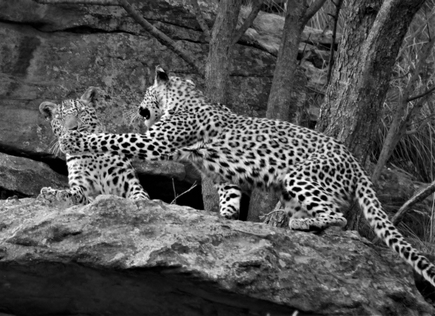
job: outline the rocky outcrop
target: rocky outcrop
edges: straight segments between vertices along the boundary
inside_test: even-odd
[[[53,138],[49,124],[39,115],[38,106],[44,100],[57,101],[81,95],[89,86],[101,87],[101,95],[105,105],[97,110],[109,132],[141,131],[138,121],[131,122],[131,113],[135,112],[146,87],[152,83],[155,64],[161,64],[173,73],[191,77],[200,87],[203,83],[201,78],[192,72],[186,63],[142,29],[121,7],[112,6],[60,5],[39,4],[31,0],[0,0],[0,95],[0,152],[24,156],[46,162],[56,157],[50,151]],[[238,112],[256,116],[264,114],[274,68],[275,59],[284,17],[261,12],[252,26],[236,47],[234,55],[234,69],[230,79],[232,84],[230,105]],[[131,2],[140,13],[152,23],[175,40],[197,60],[204,61],[207,55],[208,46],[195,18],[189,10],[189,1],[181,0],[142,1],[136,0]],[[322,45],[330,40],[326,33],[307,29],[301,49],[304,54],[304,66],[310,73],[311,56],[316,56],[314,42]],[[199,1],[207,22],[212,23],[217,1]],[[172,166],[162,165],[155,170],[164,170],[164,176]],[[315,75],[309,82],[317,82],[322,75]],[[243,10],[245,16],[249,11]]]
[[[4,114],[0,118],[0,143],[20,150],[41,153],[47,152],[47,141],[51,136],[47,123],[38,114],[38,104],[45,100],[58,100],[79,95],[90,86],[98,86],[114,99],[106,108],[100,110],[104,122],[111,132],[134,131],[125,114],[136,110],[144,91],[153,82],[152,73],[156,64],[162,64],[172,72],[195,77],[195,82],[201,85],[201,80],[192,74],[189,67],[177,56],[140,28],[122,8],[78,5],[42,5],[30,0],[2,1],[0,3],[0,76],[1,106]],[[197,60],[204,60],[208,47],[196,27],[195,17],[183,6],[183,1],[134,1],[137,9],[191,53]],[[273,69],[274,57],[255,48],[237,45],[235,67],[232,82],[234,86],[232,102],[258,106],[266,102]]]
[[[202,82],[181,59],[148,34],[119,7],[72,5],[43,5],[30,0],[18,0],[14,1],[0,0],[0,100],[0,152],[16,155],[47,162],[56,158],[50,151],[53,140],[50,125],[39,115],[38,107],[41,102],[47,100],[56,101],[79,96],[90,86],[100,86],[104,106],[97,110],[109,132],[141,131],[138,121],[131,122],[131,113],[135,112],[146,87],[152,83],[152,74],[156,64],[162,64],[173,73],[191,76],[200,87]],[[236,45],[234,74],[231,78],[233,86],[232,101],[242,111],[252,114],[266,110],[261,105],[266,104],[275,58],[270,54],[252,46]],[[131,1],[144,16],[174,39],[198,60],[205,60],[208,48],[194,17],[189,11],[185,1]],[[152,168],[144,166],[145,175],[155,176],[159,169],[164,177],[173,170],[173,165],[153,165],[153,174],[146,173]],[[202,4],[207,18],[212,20],[213,6]],[[179,175],[185,173],[183,165],[178,165],[176,173],[170,176],[180,181]]]
[[[161,202],[131,202],[114,198],[102,197],[92,204],[65,209],[44,205],[33,199],[0,201],[0,313],[15,315],[271,315],[290,315],[297,309],[301,315],[429,315],[434,312],[422,299],[413,285],[411,269],[387,250],[373,247],[354,233],[330,231],[321,236],[293,233],[259,224],[223,221],[210,214]],[[35,196],[43,186],[66,187],[66,177],[58,175],[38,160],[47,163],[52,169],[65,173],[64,161],[51,152],[53,138],[49,124],[38,114],[38,105],[45,100],[57,101],[81,95],[89,86],[100,86],[101,107],[96,109],[109,132],[142,131],[139,122],[131,119],[146,87],[151,84],[154,65],[161,64],[174,73],[191,77],[200,87],[203,83],[183,61],[145,32],[119,7],[72,5],[42,5],[30,0],[0,0],[0,152],[7,153],[0,155],[0,192],[2,198],[9,196]],[[257,116],[264,113],[273,72],[278,36],[274,31],[283,25],[283,18],[262,13],[236,48],[231,96],[233,108],[241,113]],[[206,59],[207,45],[186,0],[130,1],[143,15],[199,60]],[[190,187],[198,177],[190,167],[175,163],[166,164],[135,162],[142,184],[152,197],[194,206],[190,201],[199,200],[200,186]],[[323,76],[309,56],[322,56],[312,42],[328,42],[327,33],[310,30],[310,35],[304,34],[301,49],[305,53],[303,66],[310,78],[308,85],[322,85]],[[209,21],[213,20],[213,1],[202,1],[201,5]]]
[[[227,315],[291,315],[296,310],[302,315],[433,315],[434,311],[422,298],[413,284],[412,270],[387,248],[376,248],[353,232],[332,230],[321,235],[293,232],[256,223],[224,220],[206,212],[155,201],[136,202],[109,196],[100,196],[91,205],[66,208],[46,205],[32,199],[0,201],[0,312],[16,315]]]
[[[15,195],[19,197],[28,196],[34,196],[38,195],[42,187],[52,186],[59,189],[67,187],[67,177],[59,174],[50,169],[46,164],[22,157],[18,157],[0,153],[0,198],[4,198]],[[41,175],[45,175],[42,178]]]

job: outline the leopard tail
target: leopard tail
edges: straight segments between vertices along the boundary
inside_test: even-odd
[[[368,176],[365,175],[359,182],[357,185],[356,192],[357,199],[364,213],[364,215],[374,230],[377,236],[383,240],[390,248],[396,252],[407,262],[412,266],[414,270],[422,276],[435,287],[435,267],[426,257],[422,255],[410,244],[406,241],[404,237],[397,229],[388,218],[387,214],[384,211],[377,197],[371,181]]]

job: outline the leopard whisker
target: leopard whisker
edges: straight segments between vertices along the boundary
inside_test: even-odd
[[[57,138],[53,140],[52,141],[52,142],[50,146],[49,151],[55,155],[55,156],[59,156],[60,154],[61,153],[58,139]]]
[[[137,119],[141,119],[141,117],[136,109],[135,109],[128,111],[123,115],[126,122],[128,122],[128,124],[133,125],[133,124]]]

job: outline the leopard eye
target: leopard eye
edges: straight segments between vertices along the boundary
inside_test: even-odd
[[[150,117],[150,112],[148,108],[140,108],[139,110],[139,114],[143,117],[148,120]]]

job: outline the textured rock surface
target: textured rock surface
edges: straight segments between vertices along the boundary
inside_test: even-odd
[[[43,161],[54,158],[50,150],[53,138],[49,124],[39,115],[38,106],[44,100],[56,101],[79,96],[90,86],[100,86],[103,105],[97,111],[109,132],[141,131],[138,120],[131,122],[131,113],[135,112],[145,89],[153,81],[152,74],[156,64],[162,64],[172,72],[191,76],[201,87],[202,81],[192,74],[190,68],[173,53],[148,34],[119,7],[86,6],[82,5],[42,5],[30,0],[0,0],[0,110],[0,152],[21,155]],[[244,111],[254,115],[256,110],[264,111],[272,75],[275,57],[252,46],[237,45],[234,74],[231,79],[234,86],[231,101]],[[201,34],[194,16],[189,12],[183,0],[163,1],[131,1],[144,16],[174,39],[194,57],[202,61],[206,57],[207,45]],[[142,174],[170,176],[178,180],[195,181],[195,175],[186,175],[183,165],[169,165],[152,163],[139,168]],[[202,3],[206,16],[211,20],[212,5],[207,7]]]
[[[46,152],[47,140],[51,134],[47,132],[48,125],[38,115],[38,104],[45,100],[59,100],[80,95],[90,86],[99,86],[110,95],[117,98],[116,102],[108,102],[108,106],[100,111],[110,131],[119,132],[132,129],[124,114],[136,108],[146,87],[151,84],[153,70],[156,64],[162,64],[174,73],[190,74],[190,68],[173,53],[141,29],[122,8],[78,5],[42,5],[29,0],[8,1],[0,0],[0,36],[2,40],[0,44],[0,106],[5,114],[0,117],[0,144],[12,146],[20,150],[36,152]],[[273,69],[274,57],[255,48],[237,45],[235,67],[232,81],[234,85],[233,102],[258,106],[266,102]],[[169,35],[175,39],[198,60],[204,60],[208,46],[200,37],[201,33],[195,30],[196,20],[182,5],[183,1],[134,1],[139,11]],[[195,82],[201,83],[198,77]]]
[[[174,73],[192,77],[200,87],[203,83],[182,60],[147,33],[120,7],[73,5],[51,5],[39,4],[31,0],[0,0],[0,104],[0,152],[29,157],[44,161],[54,158],[50,150],[53,138],[49,124],[39,115],[38,106],[44,100],[56,101],[79,96],[90,86],[100,86],[103,105],[97,111],[110,132],[142,131],[138,120],[131,122],[131,113],[136,112],[145,88],[151,84],[155,64],[161,64]],[[282,17],[261,12],[254,24],[236,47],[233,73],[231,77],[232,88],[230,105],[238,112],[254,116],[264,114],[273,73],[276,53],[283,24]],[[162,0],[146,1],[132,0],[131,2],[148,20],[175,40],[196,59],[204,61],[207,54],[208,46],[194,16],[189,10],[189,0]],[[303,65],[310,75],[309,84],[316,86],[323,76],[320,69],[312,73],[316,48],[313,41],[322,46],[331,39],[326,34],[307,28],[301,49],[304,59]],[[182,165],[153,164],[140,167],[140,172],[144,174],[170,176],[178,180],[195,181],[199,176],[185,171]],[[214,19],[216,1],[200,1],[201,8],[210,24]],[[322,90],[323,83],[312,90]]]
[[[33,199],[0,201],[0,312],[16,315],[267,315],[290,315],[296,309],[303,315],[432,315],[434,311],[422,298],[413,285],[411,269],[389,250],[374,247],[352,232],[329,231],[320,236],[306,233],[289,232],[261,224],[222,220],[205,212],[155,201],[134,202],[112,197],[102,196],[88,206],[63,209],[43,205]]]
[[[0,189],[8,191],[4,194],[9,196],[15,194],[19,196],[34,196],[38,195],[42,187],[51,186],[58,188],[62,188],[67,187],[68,183],[67,177],[58,174],[50,169],[46,164],[29,159],[4,154],[0,153]]]

